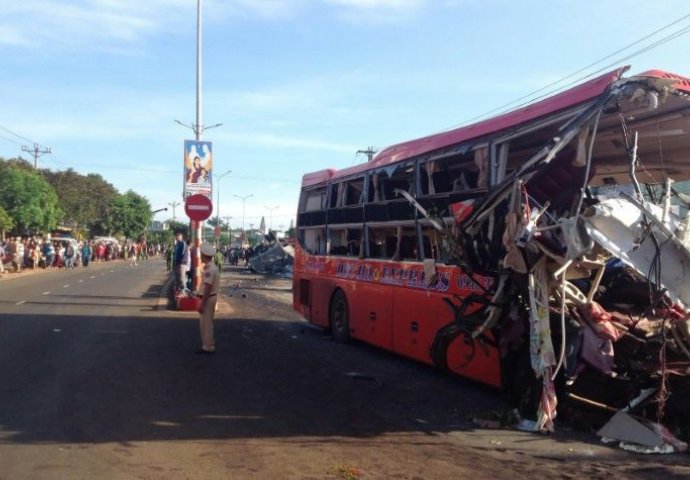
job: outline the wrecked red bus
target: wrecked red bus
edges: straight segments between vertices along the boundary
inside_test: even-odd
[[[534,430],[552,430],[558,401],[563,395],[616,409],[624,407],[645,392],[660,409],[665,401],[660,393],[668,384],[669,376],[683,376],[690,365],[690,230],[685,182],[690,180],[690,79],[656,70],[625,78],[626,66],[545,99],[488,120],[388,147],[365,163],[340,170],[326,169],[303,176],[298,212],[292,305],[310,322],[330,330],[335,340],[357,339],[484,383],[517,392],[520,404],[533,411]],[[599,381],[626,379],[623,392],[591,387],[593,375]]]

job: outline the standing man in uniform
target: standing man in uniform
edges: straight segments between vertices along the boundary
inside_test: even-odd
[[[203,243],[200,247],[201,260],[204,265],[202,276],[202,285],[203,291],[198,310],[200,317],[200,331],[202,347],[196,352],[200,354],[212,354],[215,352],[214,331],[213,323],[217,301],[220,279],[220,273],[213,260],[216,252],[215,248],[210,243]]]

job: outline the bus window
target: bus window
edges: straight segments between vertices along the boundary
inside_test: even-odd
[[[395,192],[396,189],[402,190],[409,193],[414,193],[414,185],[415,169],[413,164],[408,164],[398,168],[390,178],[387,177],[383,179],[382,183],[383,189],[383,199],[390,200],[403,197],[398,197]]]
[[[387,177],[386,173],[383,171],[372,173],[369,177],[369,182],[368,195],[367,202],[379,202],[384,200],[383,193],[382,180]]]
[[[342,228],[329,228],[328,247],[328,254],[331,255],[343,255],[343,256],[347,254],[347,233],[346,229]]]
[[[332,187],[332,192],[329,207],[332,208],[338,208],[353,205],[357,205],[362,203],[363,198],[364,182],[364,178],[360,178],[334,184]]]
[[[361,204],[363,199],[364,185],[364,180],[363,178],[348,180],[345,195],[345,205],[356,205]]]
[[[418,260],[417,238],[414,226],[406,227],[397,226],[399,227],[369,227],[368,231],[369,247],[369,257],[376,258],[400,261],[404,260],[407,261]]]
[[[474,154],[458,155],[446,159],[434,160],[430,160],[422,164],[420,169],[421,181],[421,195],[431,195],[454,192],[461,192],[478,188],[479,176],[479,170],[473,160]]]
[[[362,258],[363,256],[363,249],[364,245],[363,243],[362,228],[348,228],[347,233],[347,255],[350,256]]]
[[[330,228],[329,230],[329,255],[334,255],[354,257],[360,257],[362,253],[362,228]]]
[[[300,212],[307,212],[323,210],[326,205],[326,186],[312,190],[306,190],[302,192],[300,203]]]
[[[451,252],[449,247],[442,237],[439,231],[430,226],[423,226],[422,229],[424,259],[432,259],[439,263],[447,263],[447,260],[450,258]]]
[[[312,254],[318,254],[322,255],[326,253],[326,241],[325,228],[321,227],[322,228],[304,228],[299,230],[299,237],[300,245],[307,251]]]
[[[386,259],[390,259],[394,254],[397,241],[397,229],[393,227],[368,227],[368,243],[369,249],[368,256],[372,258]]]

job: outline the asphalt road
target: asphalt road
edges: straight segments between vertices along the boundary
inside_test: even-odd
[[[217,352],[214,356],[194,355],[199,339],[196,313],[167,311],[161,298],[168,277],[161,261],[153,260],[132,268],[121,262],[94,264],[87,268],[26,274],[0,280],[0,479],[317,479],[568,478],[688,478],[687,456],[638,457],[599,444],[591,435],[565,431],[553,436],[534,435],[507,429],[481,429],[474,420],[510,408],[499,393],[362,344],[342,345],[302,321],[290,308],[289,281],[252,276],[238,268],[223,272],[224,294],[216,323]]]

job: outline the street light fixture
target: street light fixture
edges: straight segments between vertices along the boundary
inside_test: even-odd
[[[237,198],[242,200],[243,207],[242,212],[242,241],[243,243],[246,239],[245,226],[245,203],[246,199],[255,196],[252,194],[245,196],[241,196],[233,194],[233,196]]]
[[[272,228],[272,215],[273,211],[279,208],[279,206],[275,206],[271,207],[265,206],[265,208],[269,210],[269,234]]]
[[[215,225],[220,226],[220,180],[224,177],[228,175],[233,171],[229,170],[224,173],[218,176],[217,175],[216,182],[217,196],[216,211],[217,215],[216,216],[217,221]]]

